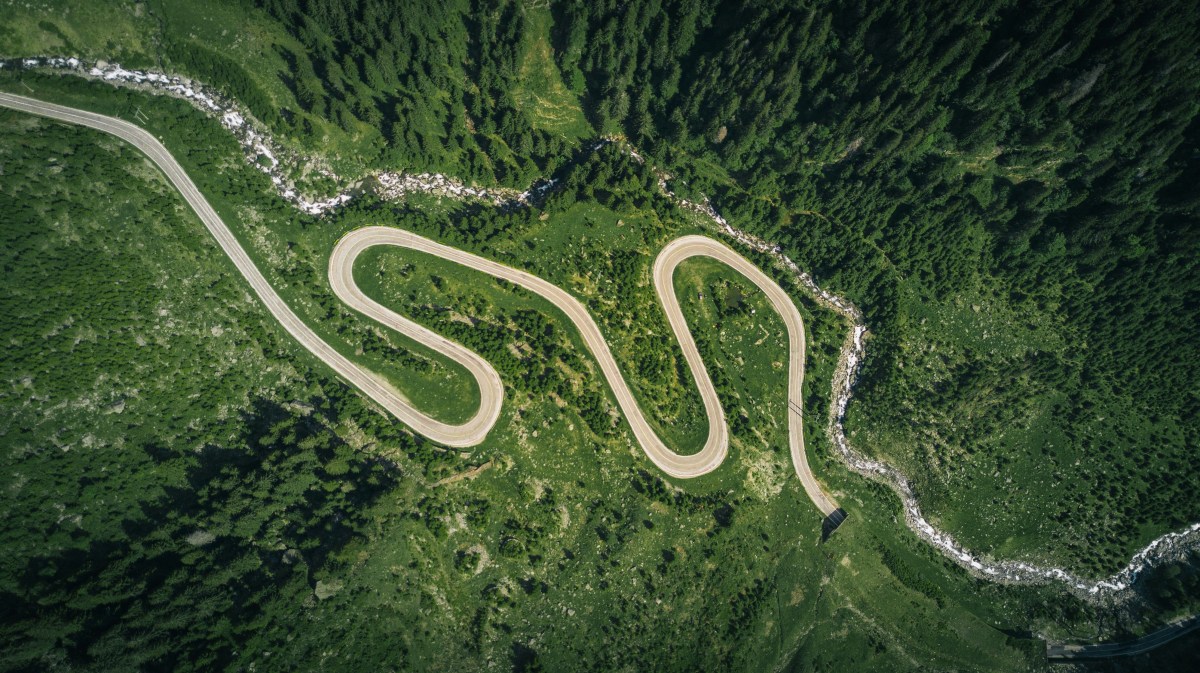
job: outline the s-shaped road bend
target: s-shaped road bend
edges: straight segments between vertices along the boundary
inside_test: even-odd
[[[629,389],[600,330],[583,304],[564,290],[530,273],[391,227],[368,227],[349,232],[335,246],[329,264],[329,280],[335,294],[352,308],[465,366],[478,383],[481,402],[477,414],[461,425],[446,424],[425,415],[375,375],[345,357],[318,336],[282,300],[176,160],[154,136],[134,124],[106,116],[0,92],[0,106],[100,130],[125,140],[145,153],[179,191],[276,320],[304,347],[411,429],[436,442],[457,448],[481,444],[499,417],[503,396],[502,381],[492,365],[470,350],[403,317],[366,296],[353,280],[353,261],[365,250],[380,245],[391,245],[434,255],[526,288],[551,302],[575,325],[598,364],[636,438],[649,459],[667,474],[680,478],[698,477],[717,468],[727,455],[729,439],[723,409],[682,312],[672,282],[675,269],[682,261],[699,256],[710,257],[735,269],[763,291],[785,323],[789,335],[788,414],[789,442],[793,463],[807,495],[835,527],[845,516],[813,475],[804,450],[801,394],[805,359],[805,333],[801,316],[784,290],[757,267],[725,245],[703,236],[684,236],[669,243],[657,257],[652,271],[655,288],[701,394],[709,426],[708,438],[700,452],[683,456],[666,446],[651,427]]]

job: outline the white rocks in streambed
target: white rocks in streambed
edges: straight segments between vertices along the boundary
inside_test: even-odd
[[[254,150],[259,157],[266,157],[270,163],[272,168],[278,167],[279,163],[275,156],[268,147],[261,143],[259,143],[254,146]]]
[[[134,71],[125,70],[119,66],[115,66],[104,73],[103,78],[107,80],[121,79],[121,80],[139,83],[143,82],[147,80],[145,73]]]
[[[245,122],[243,117],[237,112],[229,109],[222,117],[222,120],[227,129],[233,130],[241,128]]]

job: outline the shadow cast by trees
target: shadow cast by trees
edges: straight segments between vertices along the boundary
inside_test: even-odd
[[[179,477],[138,495],[138,514],[121,522],[123,537],[93,538],[82,529],[73,534],[73,546],[29,557],[17,583],[22,593],[0,595],[5,605],[6,642],[18,650],[57,649],[75,666],[102,665],[97,649],[128,666],[175,670],[192,666],[220,668],[232,663],[238,641],[268,620],[260,607],[271,597],[287,593],[301,598],[312,591],[314,571],[336,568],[338,553],[364,532],[371,506],[402,478],[396,465],[353,450],[331,431],[328,416],[258,398],[239,416],[236,438],[223,445],[208,444],[197,450],[153,444],[142,447],[157,471]],[[143,635],[152,632],[170,648],[134,648]],[[45,632],[48,613],[60,633]],[[114,651],[112,642],[126,643]]]

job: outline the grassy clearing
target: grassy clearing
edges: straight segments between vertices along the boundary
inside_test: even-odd
[[[573,139],[586,138],[594,134],[584,115],[578,95],[567,89],[553,56],[549,38],[552,19],[550,8],[529,8],[525,12],[527,35],[523,47],[520,64],[519,86],[511,92],[520,109],[527,113],[535,127]]]
[[[942,150],[943,154],[957,162],[958,168],[964,172],[991,178],[996,177],[1006,178],[1016,184],[1029,180],[1035,180],[1054,186],[1060,186],[1062,181],[1057,174],[1057,168],[1070,158],[1070,153],[1063,148],[1048,147],[1016,148],[1017,160],[1006,155],[1005,149],[995,146],[990,149],[972,154],[954,150]]]
[[[142,67],[158,62],[153,38],[158,33],[156,21],[144,3],[82,3],[69,0],[42,0],[34,2],[7,1],[2,4],[6,19],[0,29],[0,53],[6,57],[18,57],[36,55],[71,55],[120,61],[132,67]]]
[[[384,379],[423,412],[445,422],[460,423],[470,418],[478,410],[479,392],[477,384],[465,369],[425,346],[349,310],[334,297],[328,283],[327,272],[329,255],[341,232],[330,228],[314,228],[288,231],[276,221],[275,226],[259,225],[251,238],[261,259],[268,262],[269,276],[292,307],[330,344]]]

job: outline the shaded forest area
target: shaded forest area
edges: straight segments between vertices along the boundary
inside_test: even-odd
[[[118,526],[122,536],[107,537],[79,532],[54,536],[57,550],[24,558],[22,567],[6,567],[0,597],[6,605],[7,664],[29,660],[57,645],[66,661],[104,666],[138,662],[164,670],[225,668],[238,658],[237,643],[249,639],[269,622],[288,617],[274,612],[284,597],[299,605],[317,587],[321,569],[342,564],[335,557],[351,540],[362,537],[363,513],[401,478],[393,463],[352,450],[329,429],[329,418],[300,416],[296,411],[260,397],[238,421],[246,430],[230,444],[181,455],[176,449],[150,444],[126,455],[124,468],[143,480],[143,495],[132,503],[136,510]],[[157,473],[181,478],[144,480]],[[269,545],[255,540],[258,536],[283,542]],[[101,480],[83,479],[82,489]]]

